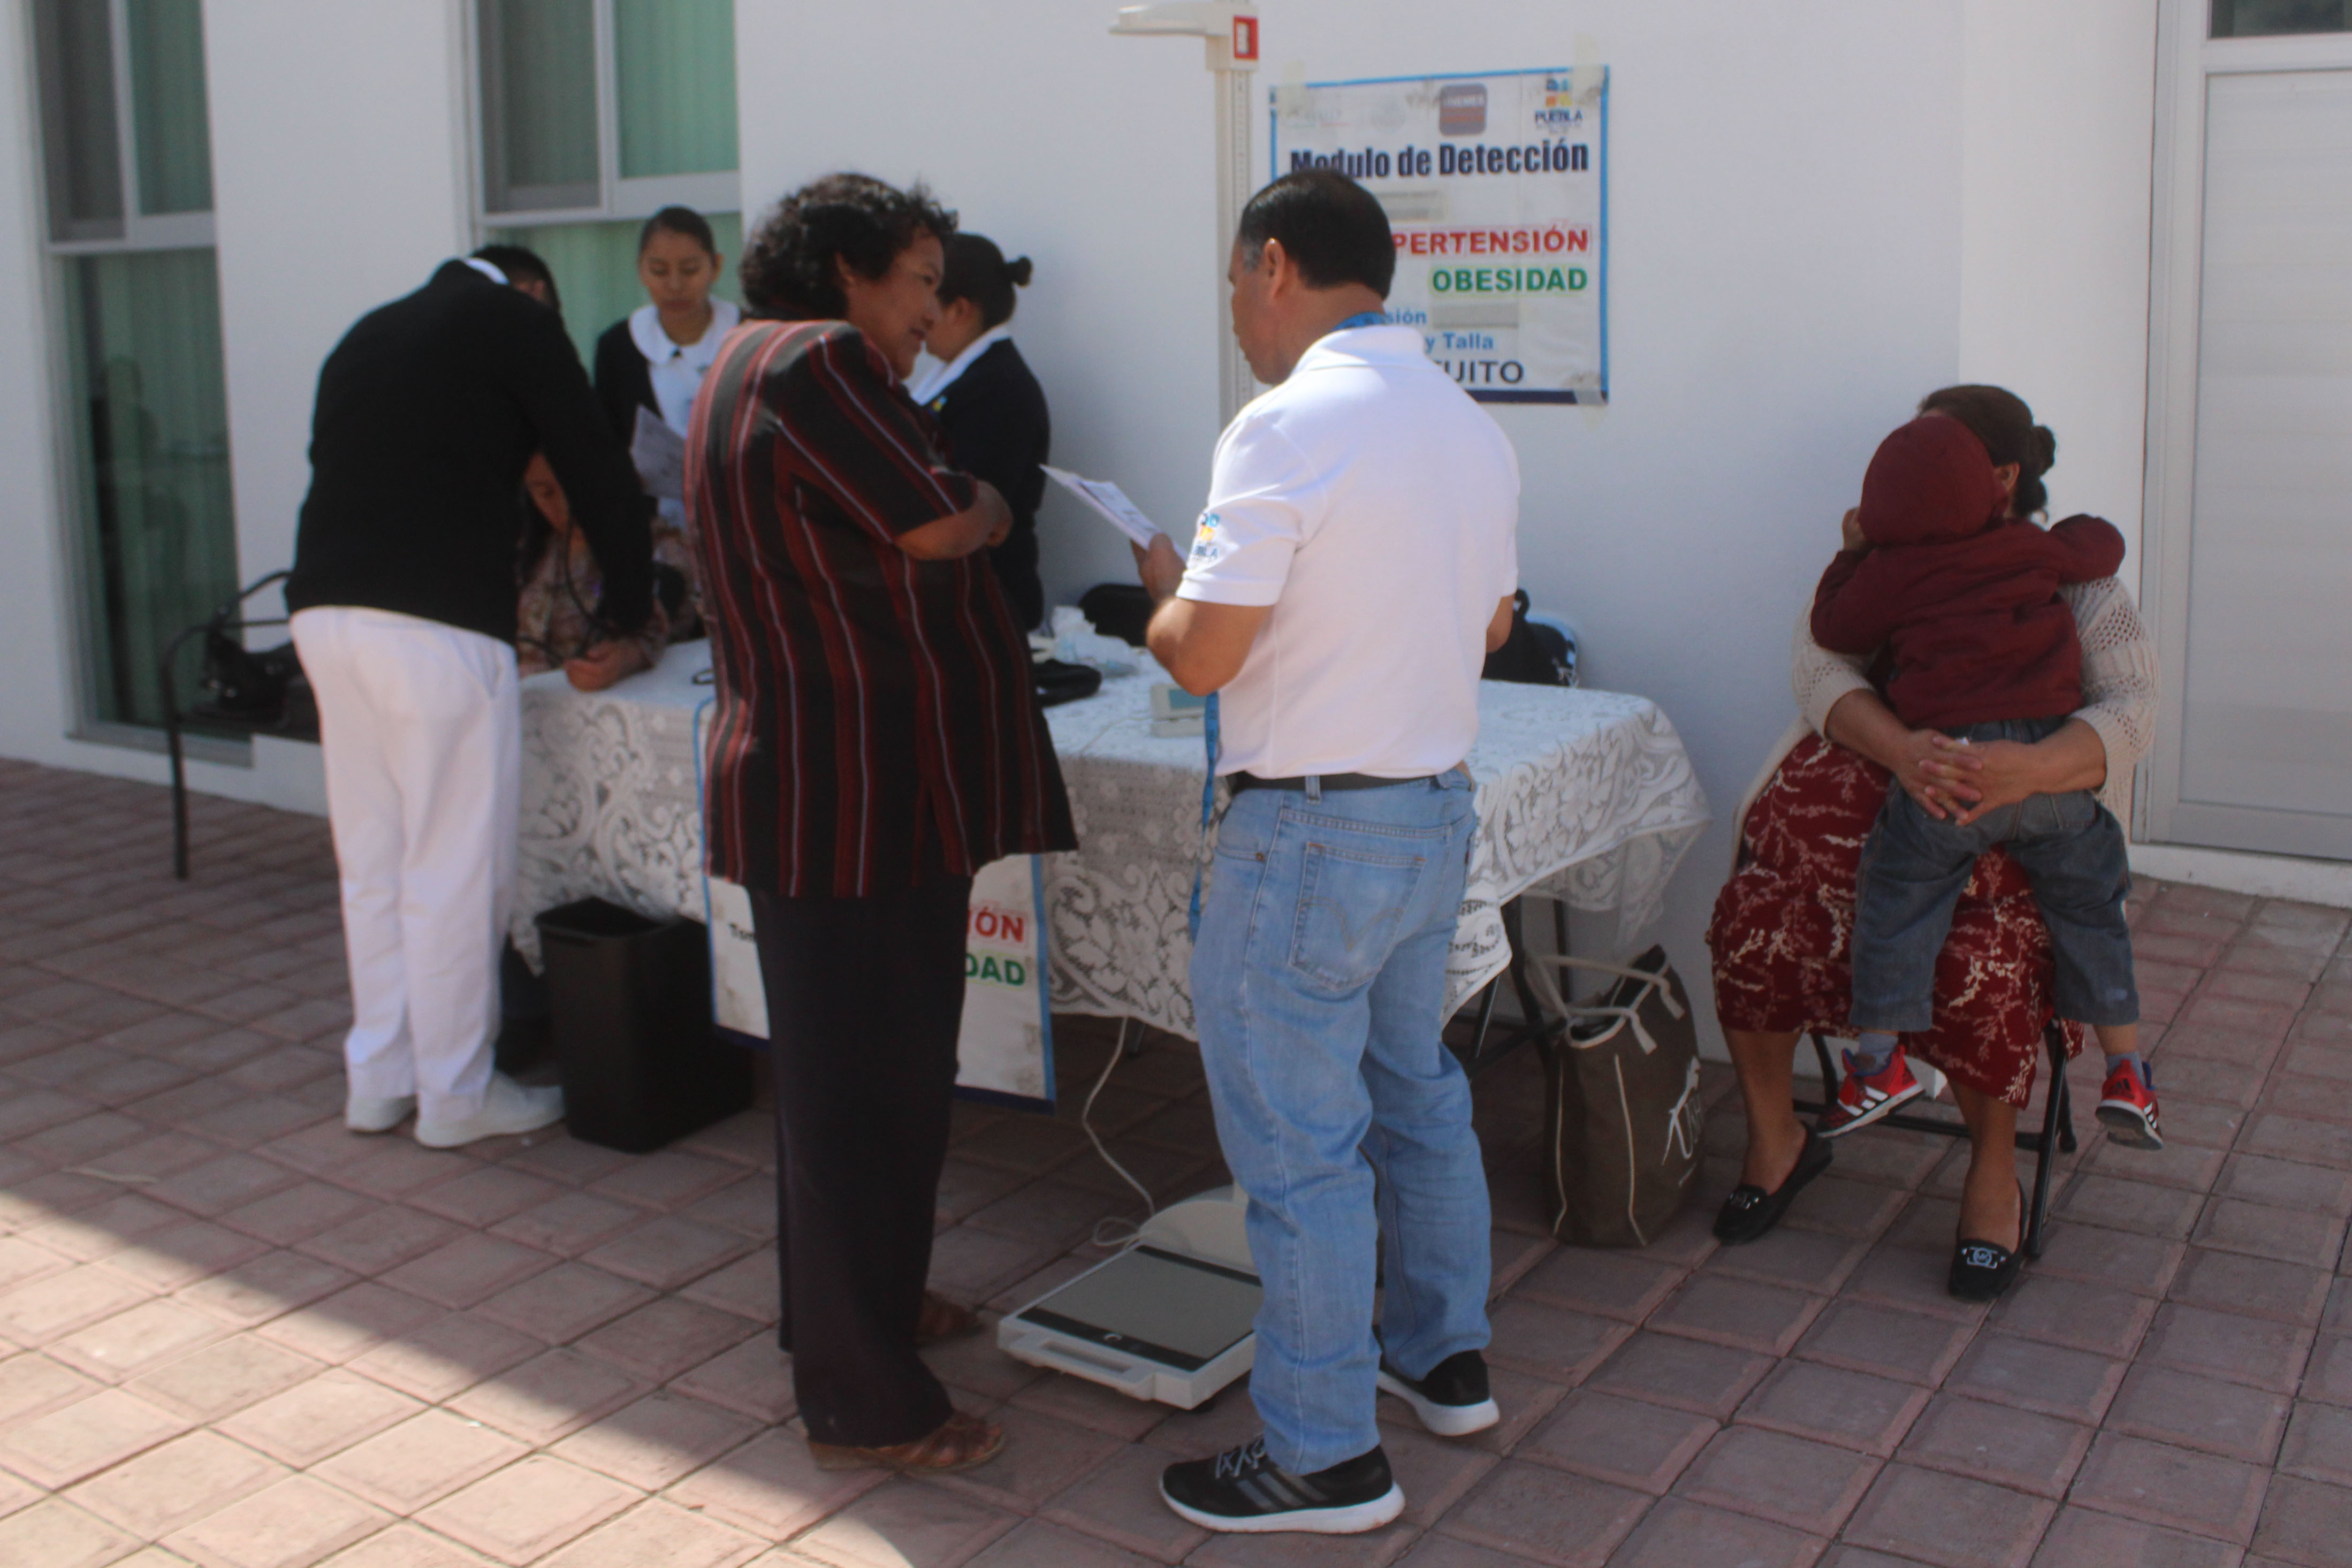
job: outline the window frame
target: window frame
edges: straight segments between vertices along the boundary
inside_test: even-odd
[[[168,748],[163,728],[101,716],[99,647],[109,633],[94,608],[103,574],[84,511],[90,504],[77,407],[82,320],[69,312],[66,269],[92,256],[204,249],[218,255],[213,210],[147,216],[142,209],[128,0],[107,0],[112,125],[122,214],[115,220],[81,220],[84,227],[112,225],[117,234],[61,234],[52,138],[71,132],[51,109],[37,79],[31,81],[31,124],[38,142],[34,165],[43,261],[40,284],[44,310],[54,515],[63,535],[60,554],[68,601],[62,619],[69,704],[66,734],[73,741],[161,753]],[[250,740],[184,731],[184,749],[191,760],[249,768],[254,763]],[[37,2],[24,6],[19,26],[25,58],[37,73],[45,60]]]
[[[620,113],[614,0],[586,0],[591,6],[595,79],[597,199],[593,205],[552,205],[499,209],[489,204],[497,184],[492,165],[494,137],[501,133],[492,115],[501,108],[496,83],[499,59],[499,11],[505,0],[471,0],[469,94],[477,232],[594,222],[643,220],[666,206],[681,205],[703,212],[740,212],[740,133],[737,168],[708,173],[623,178],[620,174]]]
[[[2217,76],[2352,69],[2352,31],[2212,37],[2209,0],[2158,0],[2147,412],[2138,605],[2158,650],[2159,692],[2155,742],[2134,779],[2134,842],[2231,853],[2332,860],[2335,854],[2252,845],[2252,831],[2305,815],[2184,799],[2181,787],[2187,672],[2203,290],[2204,222],[2209,84]]]
[[[42,223],[45,249],[55,258],[121,251],[143,251],[216,247],[214,211],[151,215],[143,213],[138,163],[129,0],[108,0],[110,76],[117,175],[123,205],[117,234],[60,235],[70,221],[60,218],[50,139],[70,132],[51,114],[47,98],[35,82],[36,115],[41,143]],[[37,71],[43,64],[37,0],[26,10],[33,47],[27,52]],[[80,220],[84,227],[106,226],[110,220]]]
[[[2213,28],[2215,0],[2206,0],[2203,8],[2204,23],[2200,31],[2203,42],[2226,44],[2242,41],[2323,38],[2352,33],[2352,9],[2348,9],[2336,26],[2270,32],[2239,32],[2235,30],[2235,4],[2232,0],[2232,31],[2226,34],[2216,32]],[[2215,74],[2236,74],[2228,70]]]

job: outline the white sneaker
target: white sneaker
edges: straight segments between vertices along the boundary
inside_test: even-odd
[[[364,1134],[379,1134],[394,1131],[415,1111],[417,1103],[415,1095],[380,1099],[347,1096],[345,1121],[349,1131]]]
[[[563,1119],[563,1096],[560,1087],[527,1088],[495,1071],[491,1074],[481,1110],[469,1116],[431,1122],[420,1116],[414,1134],[417,1142],[427,1148],[453,1148],[493,1136],[525,1133],[543,1128]]]

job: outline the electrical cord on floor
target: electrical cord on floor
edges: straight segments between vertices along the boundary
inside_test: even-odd
[[[1080,1125],[1103,1162],[1142,1197],[1147,1211],[1141,1222],[1108,1215],[1096,1224],[1089,1244],[1105,1250],[1132,1247],[1139,1238],[1141,1226],[1156,1215],[1156,1204],[1150,1191],[1110,1153],[1090,1121],[1095,1102],[1118,1061],[1124,1057],[1129,1019],[1120,1018],[1118,1037],[1100,1074],[1090,1090],[1081,1112]]]

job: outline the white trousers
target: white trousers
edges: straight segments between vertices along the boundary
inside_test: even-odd
[[[350,1095],[366,1100],[417,1096],[421,1120],[444,1121],[475,1115],[484,1103],[500,1019],[499,965],[517,877],[520,723],[514,648],[478,633],[391,612],[352,607],[312,607],[292,617],[291,635],[319,702],[328,803],[338,863],[354,1019],[345,1045]]]

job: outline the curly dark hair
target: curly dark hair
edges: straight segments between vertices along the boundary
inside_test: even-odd
[[[837,173],[819,178],[785,196],[763,219],[746,245],[737,273],[745,301],[761,317],[809,320],[838,319],[847,309],[835,259],[863,278],[879,279],[887,274],[897,257],[926,233],[946,244],[957,232],[957,215],[939,205],[920,183],[903,192],[879,180],[854,173]]]
[[[2047,426],[2036,425],[2027,403],[2004,388],[1982,384],[1961,384],[1942,388],[1927,395],[1918,405],[1919,414],[1939,413],[1956,419],[1979,437],[1997,468],[2017,463],[2021,473],[2011,503],[2011,514],[2028,518],[2047,509],[2049,500],[2042,478],[2053,464],[2056,452],[2055,436]]]

